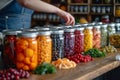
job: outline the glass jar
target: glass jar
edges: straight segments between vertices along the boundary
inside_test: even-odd
[[[107,30],[107,24],[103,24],[102,26],[101,24],[101,47],[107,46],[108,37]]]
[[[64,30],[52,30],[51,36],[52,40],[52,59],[53,61],[58,59],[59,58],[63,58],[64,56]]]
[[[64,56],[67,57],[74,55],[74,52],[75,40],[74,30],[76,29],[72,28],[66,28],[64,32]]]
[[[115,15],[119,17],[120,15],[120,6],[116,6],[115,13]]]
[[[38,64],[40,64],[44,62],[51,63],[52,59],[52,40],[50,36],[51,35],[51,31],[39,31],[38,38],[37,37],[38,43]]]
[[[120,33],[113,33],[115,34],[111,34],[109,37],[109,39],[110,45],[111,45],[117,48],[120,48]]]
[[[120,23],[117,23],[115,24],[116,32],[120,32]]]
[[[101,26],[98,25],[94,26],[92,30],[93,32],[93,48],[100,48],[101,47],[100,42],[101,44],[101,34],[100,27]]]
[[[93,36],[92,27],[91,26],[87,26],[86,28],[85,26],[84,33],[84,51],[86,51],[92,48],[93,48]]]
[[[78,54],[84,52],[84,36],[83,32],[84,28],[78,27],[77,27],[74,33],[75,35],[75,49],[74,50],[75,54]]]
[[[38,58],[37,53],[38,52],[37,49],[37,39],[36,38],[38,33],[36,32],[23,32],[19,34],[18,33],[18,38],[16,42],[16,47],[15,45],[16,49],[15,47],[16,57],[16,66],[18,69],[29,70],[34,70],[37,66],[38,62]]]
[[[5,32],[4,35],[3,49],[2,58],[3,56],[3,62],[5,63],[4,66],[6,68],[15,67],[15,54],[16,56],[15,50],[15,46],[17,38],[17,33],[20,31],[16,32],[18,31],[9,30]]]

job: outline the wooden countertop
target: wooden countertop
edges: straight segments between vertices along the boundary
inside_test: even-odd
[[[115,58],[116,53],[115,55],[115,53],[111,53],[109,54],[105,57],[101,58],[96,58],[92,61],[87,63],[81,63],[76,66],[76,68],[65,70],[58,70],[57,73],[53,74],[41,75],[43,76],[39,75],[30,75],[32,76],[28,79],[20,79],[23,80],[90,80],[95,78],[113,69],[118,67],[119,65],[120,67],[120,61],[116,61]]]

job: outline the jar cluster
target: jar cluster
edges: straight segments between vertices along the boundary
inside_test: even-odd
[[[114,26],[113,23],[109,24],[99,24],[95,23],[97,24],[88,24],[85,26],[80,25],[80,24],[73,26],[58,26],[42,27],[38,26],[33,29],[26,29],[17,31],[11,30],[6,30],[2,32],[3,36],[3,50],[2,57],[6,67],[17,67],[18,69],[29,70],[34,70],[37,66],[38,65],[44,62],[51,63],[51,61],[57,60],[59,58],[69,57],[74,55],[77,54],[82,53],[90,49],[95,48],[100,48],[110,44],[113,45],[119,46],[119,35],[111,35],[115,33],[116,33],[116,29],[118,26],[115,28],[115,24]],[[113,42],[116,40],[117,43]],[[111,43],[106,43],[109,41]]]

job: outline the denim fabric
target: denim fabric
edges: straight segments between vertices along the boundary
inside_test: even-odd
[[[15,0],[12,2],[4,8],[1,10],[0,11],[0,31],[1,31],[7,28],[10,29],[19,30],[17,29],[24,28],[29,28],[31,25],[31,16],[33,12],[32,10],[26,8],[21,6],[17,1],[18,0]]]

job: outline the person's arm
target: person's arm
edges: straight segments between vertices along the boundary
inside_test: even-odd
[[[66,25],[74,25],[75,23],[74,17],[69,13],[62,10],[57,7],[47,3],[40,0],[18,0],[19,3],[25,7],[39,12],[43,12],[54,13],[61,17],[62,18],[66,21]]]

